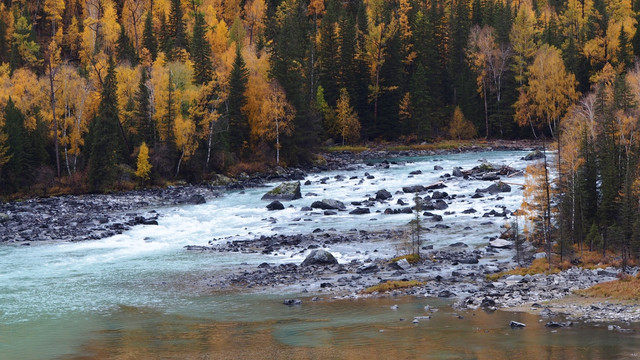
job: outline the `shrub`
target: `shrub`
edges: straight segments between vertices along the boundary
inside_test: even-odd
[[[401,289],[410,288],[423,285],[425,283],[415,280],[409,281],[389,281],[376,285],[369,287],[362,291],[365,294],[370,294],[376,292],[386,292]]]

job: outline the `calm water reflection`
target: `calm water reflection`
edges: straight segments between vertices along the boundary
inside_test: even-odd
[[[255,299],[254,306],[260,307],[261,302],[270,315],[270,319],[248,318],[252,315],[247,314],[245,321],[225,321],[225,313],[205,317],[160,313],[143,309],[124,307],[104,319],[104,329],[87,335],[87,339],[74,353],[60,358],[87,359],[149,359],[170,358],[193,359],[457,359],[635,359],[640,357],[640,337],[635,334],[623,334],[606,330],[606,326],[578,324],[571,328],[554,330],[546,328],[538,316],[498,312],[489,315],[481,311],[457,313],[443,304],[430,320],[423,320],[418,324],[411,323],[414,316],[425,315],[423,306],[434,301],[408,298],[352,301],[305,302],[301,307],[286,307],[273,298]],[[528,324],[525,329],[510,329],[508,325],[511,319]],[[399,304],[399,310],[390,310],[392,304]],[[254,316],[260,311],[250,311]]]

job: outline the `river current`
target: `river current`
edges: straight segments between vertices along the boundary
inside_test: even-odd
[[[139,226],[120,235],[96,241],[0,246],[0,359],[177,358],[396,358],[507,359],[518,353],[523,358],[638,358],[640,354],[637,335],[614,333],[590,324],[552,333],[530,315],[505,313],[454,313],[447,305],[436,300],[419,298],[309,302],[310,294],[254,293],[212,293],[189,285],[206,275],[227,270],[241,264],[301,262],[307,253],[254,254],[193,252],[184,250],[185,245],[206,245],[263,235],[309,233],[316,229],[343,231],[354,229],[372,231],[407,226],[412,214],[383,215],[385,208],[399,208],[398,198],[412,205],[412,195],[399,193],[403,186],[432,184],[457,166],[470,170],[482,160],[523,170],[528,164],[520,159],[525,151],[473,153],[398,159],[387,168],[355,164],[351,170],[308,174],[311,185],[302,185],[303,199],[285,203],[285,210],[269,212],[260,198],[268,188],[229,192],[202,205],[156,208],[160,215],[158,226]],[[488,187],[491,183],[449,178],[443,191],[456,195],[446,210],[438,211],[450,229],[432,229],[423,240],[436,248],[460,241],[482,249],[492,237],[498,235],[506,220],[481,217],[485,211],[516,210],[522,201],[522,189],[514,185],[511,192],[471,200],[476,188]],[[341,200],[353,210],[352,202],[365,200],[384,188],[393,194],[393,200],[373,207],[368,215],[350,215],[348,211],[325,217],[321,212],[302,212],[301,208],[324,198]],[[388,258],[398,253],[400,239],[362,244],[336,244],[328,249],[342,262],[370,257]],[[428,304],[442,308],[429,319],[412,325],[412,317],[425,315],[423,307]],[[299,296],[306,300],[302,306],[288,307],[281,304],[284,296]],[[509,319],[532,324],[523,330],[508,329]],[[470,207],[479,211],[475,214],[461,214]],[[522,175],[507,181],[523,183]],[[392,304],[399,304],[399,310],[390,310]],[[408,174],[419,169],[423,174]]]

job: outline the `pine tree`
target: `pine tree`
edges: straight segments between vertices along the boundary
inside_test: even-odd
[[[628,69],[631,67],[633,60],[633,50],[632,45],[625,30],[624,26],[622,26],[618,38],[619,43],[617,56],[618,58],[618,62],[624,69]]]
[[[104,80],[101,95],[101,99],[96,116],[91,124],[90,129],[91,147],[89,157],[89,173],[88,175],[89,187],[91,191],[101,192],[110,188],[115,183],[117,172],[117,166],[119,158],[120,139],[118,135],[118,116],[115,65],[113,58],[110,58],[107,74]]]
[[[194,63],[194,77],[193,81],[195,84],[202,85],[208,83],[212,78],[213,67],[211,57],[211,48],[209,43],[206,38],[206,25],[203,13],[197,12],[195,15],[195,19],[191,44],[191,58]]]
[[[243,108],[247,102],[245,94],[247,86],[249,73],[241,53],[238,48],[231,72],[229,80],[228,113],[229,125],[229,146],[231,151],[241,154],[246,145],[249,140],[249,127],[248,120],[243,112]]]
[[[150,98],[150,91],[147,85],[149,78],[147,67],[141,66],[141,75],[137,90],[134,96],[135,106],[134,114],[135,120],[135,125],[138,135],[138,142],[141,141],[151,144],[155,144],[156,135],[155,131],[154,122],[152,116]]]
[[[173,52],[175,42],[170,29],[170,25],[167,23],[167,19],[165,14],[163,13],[161,17],[159,43],[159,50],[163,52],[168,59],[170,59]]]
[[[154,32],[152,18],[152,13],[149,9],[145,18],[144,26],[142,35],[143,37],[142,41],[143,47],[147,49],[151,55],[152,61],[155,61],[158,51],[158,46],[157,37]]]
[[[24,127],[24,116],[15,106],[15,104],[10,97],[4,111],[4,116],[5,122],[3,131],[6,135],[6,145],[8,148],[8,155],[9,159],[4,167],[4,172],[7,183],[6,189],[14,191],[21,187],[21,183],[27,178],[28,172],[28,168],[27,151],[28,147],[26,130]]]
[[[124,60],[128,61],[131,66],[136,66],[138,62],[138,58],[135,49],[131,40],[126,33],[123,26],[120,26],[121,29],[117,43],[116,50],[117,57],[120,61]]]
[[[173,47],[170,52],[172,58],[182,49],[188,49],[188,44],[186,32],[186,26],[183,17],[183,12],[181,4],[181,0],[170,0],[170,11],[168,24],[169,32],[172,42]],[[166,56],[170,56],[168,52]]]

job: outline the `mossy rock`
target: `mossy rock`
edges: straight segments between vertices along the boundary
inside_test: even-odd
[[[262,196],[262,200],[270,200],[289,201],[302,198],[300,189],[301,185],[299,181],[295,182],[284,182],[274,188]]]

